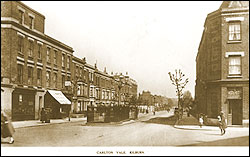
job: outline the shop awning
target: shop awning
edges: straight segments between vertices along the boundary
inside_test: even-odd
[[[71,104],[71,101],[67,99],[65,95],[60,91],[52,90],[48,90],[48,91],[51,95],[53,97],[61,104]]]

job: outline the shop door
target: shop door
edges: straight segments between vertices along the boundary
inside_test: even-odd
[[[242,108],[242,100],[230,100],[229,103],[230,103],[229,105],[231,106],[232,114],[232,125],[242,125],[242,115],[243,117],[242,111],[243,113]]]

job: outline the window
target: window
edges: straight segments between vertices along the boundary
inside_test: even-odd
[[[93,88],[93,87],[90,87],[90,97],[93,97],[93,91],[94,93]]]
[[[82,68],[80,66],[80,75],[79,73],[81,80],[82,78]]]
[[[70,69],[70,56],[68,56],[67,63],[67,68]]]
[[[54,63],[56,66],[57,62],[57,51],[55,49],[54,54]]]
[[[53,80],[54,84],[54,88],[57,88],[57,73],[54,73],[54,82]]]
[[[23,65],[19,64],[17,66],[17,82],[21,84],[23,83]]]
[[[65,86],[65,75],[62,75],[62,88],[66,87]]]
[[[62,54],[62,67],[65,67],[65,54]]]
[[[106,94],[106,99],[109,99],[109,91],[107,91]]]
[[[18,36],[18,52],[23,53],[23,48],[24,44],[23,40],[24,40],[22,36]]]
[[[99,99],[99,89],[96,89],[96,99]]]
[[[84,85],[84,96],[88,96],[88,86],[86,85]]]
[[[42,70],[41,69],[37,69],[37,85],[40,86],[41,86],[42,82]]]
[[[24,15],[23,17],[24,13],[22,10],[19,10],[19,19],[18,19],[20,24],[24,24],[23,23]]]
[[[38,44],[38,59],[42,59],[41,53],[43,52],[41,52],[42,46],[43,45]]]
[[[33,41],[29,40],[29,53],[28,54],[31,58],[33,55],[33,50],[34,48]]]
[[[102,94],[102,99],[105,99],[105,91],[103,89]]]
[[[50,87],[50,72],[48,70],[46,73],[46,87]]]
[[[32,29],[33,29],[33,21],[34,21],[33,17],[29,16],[29,28]]]
[[[80,85],[77,85],[77,95],[79,96],[81,94],[80,89]]]
[[[241,75],[241,56],[229,56],[229,75]]]
[[[29,66],[28,67],[28,85],[32,85],[33,81],[33,68]]]
[[[233,23],[229,23],[229,39],[230,41],[241,40],[241,33],[240,26],[241,28],[240,23],[241,22],[231,22]]]
[[[50,63],[50,49],[51,48],[47,47],[47,62]]]

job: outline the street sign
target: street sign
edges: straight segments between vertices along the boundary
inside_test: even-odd
[[[71,86],[71,81],[65,81],[65,86],[68,87],[66,86]]]

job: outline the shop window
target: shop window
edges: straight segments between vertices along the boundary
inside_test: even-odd
[[[23,99],[23,95],[20,94],[19,97],[19,105],[22,105]]]

